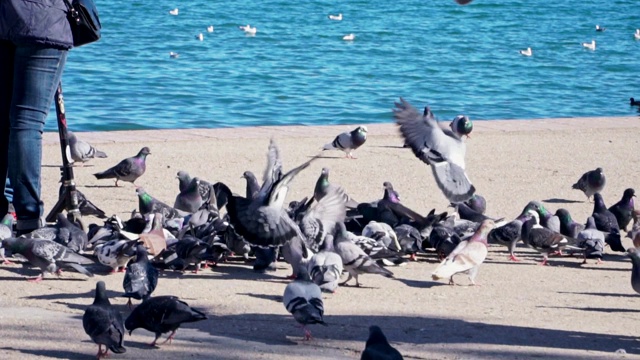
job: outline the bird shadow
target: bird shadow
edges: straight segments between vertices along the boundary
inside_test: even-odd
[[[410,149],[409,147],[405,147],[401,145],[378,145],[376,146],[372,146],[370,147],[385,148],[402,149]]]
[[[631,309],[609,308],[584,307],[558,306],[536,306],[539,308],[544,308],[563,309],[574,310],[594,312],[615,313],[639,313],[640,309]]]
[[[449,286],[445,283],[432,281],[417,280],[407,279],[395,279],[398,281],[406,285],[406,286],[418,288],[428,289],[433,287],[442,286]]]
[[[237,295],[242,295],[251,297],[259,299],[275,301],[276,302],[282,302],[283,300],[283,296],[277,295],[260,294],[244,293],[237,293]]]
[[[46,300],[56,300],[75,299],[82,298],[93,299],[95,296],[95,291],[93,289],[84,293],[59,293],[36,295],[25,296],[21,299]],[[105,292],[108,298],[113,298],[121,296],[123,292],[118,292],[107,289]]]
[[[122,186],[108,185],[84,185],[81,187],[88,188],[119,188]]]
[[[560,204],[579,203],[584,203],[584,201],[580,201],[567,199],[557,198],[550,198],[548,199],[542,200],[542,202],[549,203]]]
[[[46,357],[60,359],[83,359],[87,358],[87,354],[78,352],[59,350],[46,350],[26,349],[22,349],[11,347],[1,347],[0,349],[2,350],[17,351],[26,355],[31,355],[41,357]]]
[[[570,292],[560,291],[557,293],[564,294],[586,295],[598,296],[609,297],[624,297],[635,298],[639,298],[640,296],[636,294],[626,294],[612,293],[590,292]]]
[[[345,157],[343,156],[334,156],[320,155],[316,157],[319,159],[345,159]],[[307,156],[310,158],[314,158],[316,156]]]

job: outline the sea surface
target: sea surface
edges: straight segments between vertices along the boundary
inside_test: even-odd
[[[69,127],[77,131],[178,128],[209,128],[266,125],[310,125],[390,122],[393,102],[402,96],[419,108],[429,105],[439,119],[447,120],[463,113],[475,120],[640,115],[637,107],[630,107],[629,97],[640,98],[640,41],[634,40],[634,30],[640,27],[640,8],[638,0],[583,1],[531,0],[476,0],[468,6],[459,6],[451,0],[353,0],[349,1],[221,0],[96,0],[103,28],[101,41],[71,50],[63,78],[63,90]],[[46,125],[47,132],[57,130],[53,106]],[[255,36],[247,36],[238,26],[249,24],[257,28]],[[581,43],[596,40],[596,51],[585,49]],[[521,56],[519,50],[532,47],[533,57]],[[328,15],[343,13],[343,21],[329,20]],[[354,34],[354,41],[343,41],[343,35]],[[168,12],[176,7],[179,11],[176,17]],[[596,23],[607,29],[596,33]],[[170,51],[180,54],[177,58],[170,57]],[[196,39],[201,32],[204,41]],[[212,24],[214,32],[206,32]]]

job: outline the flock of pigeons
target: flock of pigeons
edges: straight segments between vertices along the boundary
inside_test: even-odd
[[[425,216],[403,205],[391,182],[384,182],[382,199],[361,203],[351,198],[344,189],[329,182],[329,168],[323,168],[312,195],[307,198],[286,203],[286,195],[295,177],[322,155],[318,155],[285,173],[278,147],[272,138],[267,153],[267,164],[261,184],[251,171],[245,171],[246,187],[243,195],[236,194],[224,183],[210,183],[183,171],[178,172],[179,192],[172,207],[153,197],[142,188],[136,188],[140,207],[127,222],[114,215],[109,218],[79,192],[81,212],[106,218],[103,226],[91,224],[87,232],[58,213],[56,224],[16,237],[12,231],[12,216],[5,217],[0,228],[2,258],[8,263],[4,251],[8,250],[14,257],[22,257],[42,273],[29,281],[40,281],[49,274],[69,268],[89,276],[99,263],[113,272],[124,271],[123,296],[141,301],[124,321],[121,314],[109,304],[104,282],[97,282],[94,303],[86,309],[83,319],[84,330],[99,347],[97,357],[104,357],[109,352],[124,353],[124,332],[142,328],[155,333],[154,347],[162,334],[170,333],[165,342],[171,341],[182,323],[205,320],[207,315],[174,296],[151,296],[158,285],[159,271],[169,270],[198,272],[202,266],[215,265],[236,256],[253,260],[253,269],[258,273],[275,270],[275,262],[282,258],[292,266],[291,282],[284,288],[283,305],[303,328],[305,340],[312,339],[307,325],[325,324],[322,292],[333,292],[354,278],[356,286],[360,286],[359,275],[375,274],[393,278],[392,268],[416,257],[419,252],[434,252],[441,261],[432,274],[433,280],[444,279],[452,285],[455,274],[467,273],[472,285],[487,254],[488,243],[508,246],[511,261],[519,261],[514,252],[518,240],[540,252],[543,266],[550,256],[564,251],[581,253],[585,261],[591,257],[600,262],[607,244],[615,251],[627,252],[633,263],[632,287],[640,293],[640,257],[635,247],[640,247],[640,212],[634,209],[635,190],[627,189],[619,202],[607,209],[600,193],[607,182],[602,168],[586,172],[573,186],[594,200],[594,211],[584,225],[573,220],[567,210],[560,208],[554,215],[539,202],[532,200],[512,222],[485,216],[486,202],[476,191],[465,171],[465,138],[474,127],[468,117],[459,114],[446,128],[437,121],[428,107],[421,113],[402,98],[393,110],[394,118],[405,141],[416,157],[430,166],[437,185],[456,210],[454,215],[432,211]],[[111,168],[95,174],[96,178],[134,183],[146,170],[146,157],[152,152],[144,146],[137,155],[123,160]],[[379,327],[373,325],[361,359],[402,359],[402,355],[390,345]],[[342,150],[349,159],[367,140],[367,127],[359,126],[352,131],[339,134],[321,150]],[[71,134],[70,153],[76,163],[107,155]],[[634,221],[628,235],[636,246],[625,251],[619,236]],[[349,273],[345,282],[340,282],[343,272]]]

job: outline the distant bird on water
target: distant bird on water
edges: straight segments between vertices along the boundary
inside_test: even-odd
[[[175,52],[171,52],[169,54],[171,59],[172,58],[178,58],[179,56],[179,54]]]
[[[634,37],[636,40],[640,40],[640,29],[636,29],[636,32],[634,33]]]
[[[355,38],[355,34],[351,33],[350,34],[343,36],[343,40],[348,41],[353,41]]]
[[[640,106],[640,100],[635,100],[632,96],[630,99],[630,105],[633,106]]]
[[[133,183],[135,186],[135,181],[141,176],[143,175],[146,169],[146,157],[151,154],[149,147],[143,147],[136,156],[125,159],[113,167],[99,173],[95,173],[94,176],[98,179],[116,179],[115,186],[118,186],[118,181],[120,180]]]
[[[599,26],[601,25],[595,25],[595,28],[597,32],[603,32],[607,29],[604,27]]]
[[[335,138],[332,142],[325,144],[322,150],[341,150],[345,152],[347,158],[355,159],[352,152],[357,149],[365,143],[367,139],[367,133],[368,131],[366,126],[359,126],[352,131],[348,132],[344,132],[335,137]]]
[[[177,8],[175,8],[169,11],[170,16],[171,15],[177,16],[179,13],[179,9]]]
[[[472,2],[472,0],[456,0],[454,1],[460,5],[466,5]]]
[[[524,50],[520,50],[519,52],[521,55],[529,57],[532,56],[532,50],[529,46],[528,48]]]
[[[582,46],[590,50],[596,50],[596,44],[595,40],[593,40],[589,43],[582,43]]]
[[[247,34],[252,35],[257,33],[257,28],[255,27],[250,27],[252,26],[248,24],[245,26],[239,26],[239,28]]]
[[[573,189],[581,190],[587,197],[589,201],[594,194],[602,191],[606,184],[606,178],[601,167],[599,167],[594,170],[587,171],[581,176],[577,182],[572,185]]]
[[[344,18],[343,17],[342,13],[340,13],[336,15],[329,14],[331,15],[328,15],[329,20],[340,21]]]

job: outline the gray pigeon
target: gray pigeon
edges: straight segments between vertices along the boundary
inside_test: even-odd
[[[118,186],[118,181],[120,180],[133,183],[135,186],[135,181],[141,176],[143,175],[146,169],[146,157],[151,154],[148,147],[143,147],[136,156],[124,159],[116,165],[102,172],[93,174],[98,179],[116,179],[115,186]]]
[[[12,233],[13,224],[14,220],[13,215],[8,213],[3,218],[0,222],[0,260],[3,260],[4,265],[9,265],[13,263],[7,259],[6,260],[5,254],[5,250],[2,246],[1,240],[7,239],[13,237],[13,231]]]
[[[123,282],[123,286],[125,293],[123,296],[129,298],[127,305],[131,306],[131,298],[134,298],[138,300],[147,300],[155,289],[158,282],[158,270],[149,262],[147,249],[142,245],[138,243],[136,250],[136,261],[128,263]]]
[[[329,193],[330,189],[336,186],[331,184],[328,179],[329,174],[329,170],[327,167],[323,167],[320,175],[317,181],[314,189],[314,193],[313,197],[315,201],[320,201],[323,197]],[[358,206],[358,202],[354,200],[344,192],[344,202],[348,208],[355,208]]]
[[[347,158],[355,159],[352,152],[357,149],[365,143],[367,138],[367,133],[368,131],[366,126],[359,126],[353,130],[349,132],[344,132],[335,137],[333,141],[324,145],[322,150],[340,150],[346,153]]]
[[[71,156],[74,162],[79,162],[83,163],[88,161],[94,158],[107,158],[107,154],[97,149],[88,143],[84,141],[78,139],[75,134],[71,131],[67,130],[67,136],[69,143],[69,148]]]
[[[616,218],[620,229],[626,230],[633,217],[633,213],[635,209],[634,204],[635,190],[632,188],[627,188],[624,192],[621,200],[617,203],[611,206],[609,210]]]
[[[577,246],[584,249],[584,259],[583,263],[587,263],[587,258],[596,258],[599,265],[602,261],[605,245],[605,235],[596,228],[594,217],[589,217],[585,228],[578,233],[576,237],[578,241]]]
[[[21,238],[11,238],[2,240],[2,247],[8,249],[13,253],[17,253],[23,256],[33,265],[41,269],[41,273],[38,277],[28,280],[36,282],[41,281],[47,273],[55,273],[60,274],[61,268],[70,267],[87,276],[91,277],[94,275],[81,265],[93,264],[93,261],[78,254],[66,247],[56,242],[49,240],[20,237]]]
[[[156,199],[146,192],[143,187],[138,187],[136,190],[138,197],[139,210],[142,215],[146,215],[152,213],[161,213],[166,220],[177,218],[184,217],[188,215],[188,213],[174,208]]]
[[[337,290],[343,269],[343,265],[341,257],[333,250],[333,235],[328,234],[324,242],[324,248],[319,252],[313,255],[308,263],[308,271],[313,282],[319,286],[322,291],[334,293]]]
[[[539,221],[537,212],[530,212],[533,216],[523,224],[522,233],[521,233],[524,244],[540,252],[543,256],[543,261],[538,265],[547,265],[548,257],[551,252],[559,252],[566,247],[572,245],[576,245],[577,241],[576,239],[569,238],[558,233],[543,227],[538,224]]]
[[[309,340],[312,338],[311,333],[306,327],[306,325],[317,324],[327,325],[323,319],[324,310],[321,290],[319,286],[311,281],[306,267],[300,267],[295,280],[288,284],[285,289],[283,297],[283,303],[288,312],[291,313],[296,321],[301,324],[305,335],[305,340]]]
[[[292,274],[286,278],[295,279],[298,272],[301,267],[306,268],[309,260],[313,254],[306,245],[301,236],[295,236],[283,244],[281,247],[281,253],[286,262],[292,266]]]
[[[640,295],[640,254],[638,254],[638,248],[631,247],[627,250],[627,254],[631,259],[632,263],[632,267],[631,284],[633,289]]]
[[[464,202],[468,207],[477,212],[481,214],[484,214],[486,210],[486,201],[484,197],[478,194],[474,194],[470,199]]]
[[[447,129],[443,129],[435,119],[433,114],[427,106],[422,117],[415,108],[401,98],[399,103],[395,103],[394,117],[406,142],[411,148],[415,156],[430,166],[438,186],[448,200],[454,203],[462,202],[470,199],[476,190],[465,172],[465,160],[466,146],[459,135]]]
[[[298,222],[300,229],[306,240],[306,244],[312,252],[317,252],[324,241],[325,235],[333,233],[336,222],[344,222],[346,214],[345,194],[341,187],[334,186],[328,189],[326,194],[311,207],[302,217]]]
[[[581,224],[574,221],[571,216],[568,210],[561,208],[556,211],[555,216],[559,217],[560,225],[560,233],[573,238],[577,238],[578,234],[586,227]]]
[[[282,245],[295,236],[302,237],[299,227],[288,215],[284,206],[290,182],[294,179],[297,174],[306,168],[319,157],[316,156],[285,174],[282,171],[282,161],[277,147],[272,138],[269,146],[267,167],[264,176],[263,184],[256,198],[250,199],[234,195],[228,187],[221,183],[221,191],[228,197],[227,209],[230,220],[237,232],[253,245],[262,246],[277,246]]]
[[[207,319],[206,314],[189,306],[187,303],[174,296],[158,296],[147,300],[137,306],[127,318],[125,322],[125,327],[129,332],[130,335],[136,328],[142,328],[155,333],[155,339],[150,345],[155,347],[157,341],[163,333],[172,332],[162,344],[172,341],[178,328],[184,323],[201,321]]]
[[[77,253],[82,253],[86,247],[88,242],[88,236],[83,230],[69,221],[63,213],[58,213],[56,216],[56,224],[52,226],[42,227],[22,236],[29,238],[49,240],[54,241],[64,246]]]
[[[199,190],[200,186],[200,180],[198,177],[194,177],[186,188],[177,195],[175,200],[174,207],[175,209],[187,212],[188,213],[195,213],[203,205],[204,201],[201,195]]]
[[[402,360],[403,357],[399,351],[391,346],[380,327],[374,325],[369,328],[369,336],[364,350],[361,355],[361,360]]]
[[[520,259],[515,256],[515,250],[517,242],[521,239],[521,233],[523,222],[527,220],[529,216],[525,212],[519,216],[519,217],[512,221],[499,227],[492,229],[488,236],[488,243],[498,243],[507,246],[509,251],[509,259],[512,261],[520,261]]]
[[[536,211],[539,217],[539,224],[543,227],[560,234],[561,229],[560,224],[560,220],[558,216],[552,214],[545,208],[543,204],[537,201],[531,201],[525,209],[532,209]]]
[[[86,309],[83,316],[83,327],[86,333],[99,347],[97,358],[107,357],[109,349],[115,353],[121,354],[127,352],[123,345],[123,340],[125,333],[123,319],[121,313],[112,307],[106,293],[105,282],[99,281],[96,285],[95,296],[93,304]],[[105,350],[101,351],[104,344]]]
[[[250,171],[245,171],[242,176],[246,181],[246,198],[249,199],[254,199],[258,194],[260,190],[260,185],[255,175]]]
[[[334,238],[334,248],[336,252],[342,259],[344,267],[349,273],[348,279],[341,284],[339,284],[344,286],[351,278],[355,278],[357,287],[359,287],[358,275],[366,273],[379,274],[392,279],[394,273],[380,266],[368,255],[359,247],[350,240],[344,223],[338,223]]]
[[[594,194],[601,192],[604,188],[606,183],[606,179],[602,168],[598,167],[597,169],[588,171],[582,175],[576,183],[572,185],[573,189],[581,190],[587,197],[589,201]]]
[[[179,181],[179,191],[182,192],[187,190],[191,183],[196,178],[192,178],[186,171],[179,171],[176,177]],[[199,179],[198,190],[201,197],[204,203],[210,199],[211,187],[212,186],[209,182]]]

